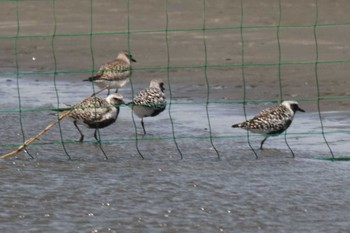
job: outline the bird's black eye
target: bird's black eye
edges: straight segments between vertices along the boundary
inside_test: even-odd
[[[297,104],[291,104],[291,108],[294,112],[298,110],[299,108]]]

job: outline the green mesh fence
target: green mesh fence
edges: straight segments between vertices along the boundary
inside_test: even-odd
[[[307,139],[321,136],[322,157],[344,157],[348,140],[337,140],[349,134],[349,130],[342,125],[330,127],[328,123],[336,120],[327,117],[333,112],[347,112],[349,105],[348,65],[350,61],[349,38],[350,17],[347,13],[348,6],[347,2],[337,2],[329,9],[330,1],[310,1],[290,2],[279,0],[252,1],[244,0],[218,2],[211,0],[185,1],[153,0],[148,2],[140,1],[81,1],[1,0],[0,37],[2,52],[0,78],[3,92],[1,110],[3,139],[0,143],[1,153],[5,153],[20,145],[43,128],[52,109],[58,108],[66,101],[67,95],[73,98],[74,94],[61,87],[62,83],[73,83],[76,87],[76,97],[69,102],[75,104],[99,89],[93,84],[77,83],[93,75],[101,64],[113,58],[119,50],[128,49],[139,62],[133,66],[133,72],[128,85],[120,92],[130,99],[137,94],[139,89],[147,87],[153,75],[166,81],[167,108],[165,114],[170,124],[166,135],[140,136],[140,121],[131,112],[128,119],[132,124],[127,134],[110,137],[104,137],[97,131],[102,143],[132,142],[140,156],[144,157],[142,150],[142,144],[166,141],[173,145],[180,158],[187,154],[196,153],[196,146],[192,149],[181,145],[189,140],[210,143],[210,153],[220,158],[222,154],[229,155],[237,143],[244,143],[252,154],[258,157],[257,147],[258,135],[235,129],[230,129],[231,125],[250,118],[264,108],[266,103],[277,103],[288,99],[297,100],[308,112],[317,113],[313,121],[313,131],[304,131],[301,125],[296,132],[284,132],[284,141],[291,154],[310,153],[288,142],[293,138]],[[188,106],[203,106],[201,113],[194,109],[196,114],[206,116],[201,126],[206,129],[205,133],[182,133],[179,127],[185,127],[177,115],[188,112]],[[71,158],[71,150],[66,147],[77,143],[66,136],[65,126],[70,123],[58,122],[56,137],[51,135],[49,141],[37,141],[30,146],[38,148],[49,145],[62,147],[65,154]],[[215,108],[234,109],[243,117],[227,120],[227,130],[216,127],[218,115]],[[28,93],[27,84],[46,82],[47,89],[42,86]],[[38,114],[30,120],[37,121],[32,126],[23,114]],[[186,120],[198,121],[195,114],[190,114]],[[49,91],[52,99],[42,100],[40,95],[46,96]],[[40,106],[29,100],[39,98]],[[302,123],[303,116],[297,114],[296,118]],[[335,153],[336,146],[343,148],[339,153]],[[230,119],[227,112],[224,119]],[[16,123],[7,124],[11,119]],[[37,118],[40,114],[44,119]],[[149,127],[155,124],[153,120]]]

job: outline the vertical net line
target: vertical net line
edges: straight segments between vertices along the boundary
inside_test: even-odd
[[[318,41],[317,38],[317,28],[319,12],[318,0],[315,0],[315,20],[313,28],[313,32],[315,44],[316,55],[314,68],[316,85],[317,91],[317,104],[318,114],[320,122],[322,136],[331,154],[333,160],[335,158],[334,155],[334,154],[326,138],[324,130],[324,126],[323,124],[321,111],[320,102],[320,90],[318,74],[319,51]]]
[[[21,100],[21,96],[19,76],[19,70],[18,55],[18,51],[17,44],[20,31],[19,14],[19,1],[16,1],[16,17],[17,23],[16,36],[14,40],[14,53],[15,57],[16,75],[16,81],[18,100],[18,104],[19,110],[18,110],[20,126],[22,137],[22,139],[23,143],[24,143],[26,139],[25,134],[23,123],[22,104]]]
[[[90,74],[92,78],[94,75],[95,69],[94,71],[95,65],[95,61],[93,49],[93,34],[94,36],[93,29],[93,2],[94,1],[90,0],[90,31],[88,35],[89,37],[90,52],[91,60],[91,65]],[[92,91],[94,93],[96,93],[96,85],[94,81],[91,81]],[[92,95],[95,96],[95,94]],[[108,88],[107,90],[109,90]]]
[[[170,77],[170,73],[169,69],[170,65],[170,53],[168,37],[168,21],[169,23],[168,16],[168,0],[165,0],[165,12],[166,12],[165,16],[166,20],[165,31],[165,39],[167,54],[167,78],[169,90],[169,96],[168,113],[171,124],[172,133],[172,137],[177,150],[179,154],[181,159],[183,159],[183,155],[180,149],[176,139],[175,130],[173,119],[171,114],[172,102],[172,91]]]
[[[240,21],[240,28],[241,48],[241,73],[243,85],[243,108],[245,120],[247,120],[246,105],[246,94],[247,96],[246,89],[245,68],[245,58],[244,53],[245,55],[244,45],[245,47],[244,40],[243,32],[244,14],[244,0],[241,0],[241,4]],[[250,142],[250,135],[248,130],[247,132],[247,136],[248,144],[250,148],[254,154],[256,158],[257,160],[258,158],[258,156],[256,152],[252,146]]]
[[[277,69],[278,67],[278,73],[279,91],[279,102],[281,103],[283,100],[283,92],[282,88],[283,88],[282,84],[281,75],[281,57],[282,59],[281,50],[280,35],[280,31],[281,19],[282,13],[281,0],[279,0],[278,7],[278,19],[276,27],[277,48],[278,50],[278,64]]]
[[[213,142],[212,131],[211,123],[210,118],[209,110],[210,92],[210,86],[208,78],[207,67],[208,62],[207,59],[207,54],[206,35],[206,0],[203,0],[203,44],[205,55],[204,72],[206,85],[207,89],[206,108],[207,122],[208,120],[209,137],[210,143],[215,152],[216,152],[218,159],[220,159],[220,155],[218,151]]]
[[[283,99],[284,101],[283,94],[283,88],[281,75],[282,57],[281,47],[280,38],[280,30],[282,14],[282,5],[281,0],[279,0],[278,5],[278,19],[276,27],[276,33],[278,52],[278,72],[279,92],[279,103],[282,103]],[[287,146],[291,153],[293,158],[295,157],[295,155],[287,140],[287,130],[285,130],[284,135],[284,140]]]
[[[91,63],[91,68],[90,75],[93,76],[94,76],[94,71],[95,63],[93,47],[93,0],[90,0],[90,25],[89,42],[90,49]],[[93,93],[95,93],[95,82],[91,81]],[[95,107],[95,112],[96,110],[96,105]]]
[[[93,47],[93,0],[91,0],[89,1],[90,7],[90,27],[89,38],[89,42],[91,61],[91,76],[94,76],[94,71],[95,63]],[[96,99],[94,96],[93,100],[94,104],[93,106],[95,114],[95,118],[97,115]],[[100,131],[98,127],[96,127],[97,136],[99,140],[101,140],[100,135]],[[95,86],[94,82],[91,82],[92,84],[93,93],[95,93]],[[97,123],[96,124],[97,126]],[[102,148],[101,149],[102,151]]]
[[[126,0],[127,8],[127,13],[128,11],[127,18],[127,36],[128,50],[131,55],[131,46],[130,39],[131,35],[130,26],[130,1],[128,0]],[[137,127],[135,120],[134,114],[132,109],[131,114],[131,115],[134,127],[135,135],[135,146],[138,153],[141,158],[144,159],[144,157],[141,152],[139,148],[139,141]],[[129,78],[131,89],[132,98],[134,98],[134,93],[135,95],[134,88],[134,87],[132,79],[132,71],[131,74],[129,77]],[[132,105],[131,107],[133,107]]]
[[[95,61],[93,47],[93,0],[90,0],[90,25],[89,42],[90,49],[91,63],[91,69],[90,73],[91,77],[94,76],[95,69],[94,71],[95,63]],[[96,86],[94,81],[91,82],[92,88],[93,93],[95,93]]]
[[[52,53],[54,64],[53,81],[55,92],[57,103],[57,110],[59,107],[60,102],[59,95],[57,85],[57,79],[56,81],[57,71],[57,62],[55,50],[55,37],[57,28],[56,19],[56,0],[52,0],[53,23],[53,31],[51,39],[51,45]],[[60,120],[59,122],[58,120],[58,126],[60,134],[60,142],[65,153],[69,160],[71,157],[68,152],[66,148],[65,143],[63,137],[63,133]],[[57,119],[59,119],[59,114],[57,114]]]
[[[91,60],[91,76],[95,75],[94,74],[95,61],[94,57],[93,46],[93,0],[90,0],[90,26],[89,41]],[[100,130],[97,126],[97,122],[96,125],[96,134],[96,138],[99,147],[105,157],[105,159],[109,159],[108,158],[104,151],[102,147],[102,142],[101,137]],[[94,96],[93,100],[94,104],[93,106],[95,115],[96,118],[97,114],[97,100],[95,96]],[[93,93],[95,93],[95,86],[94,82],[91,82],[92,84]]]

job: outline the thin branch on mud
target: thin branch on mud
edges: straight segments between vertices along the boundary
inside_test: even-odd
[[[39,133],[27,140],[20,146],[15,150],[9,153],[0,156],[0,159],[3,159],[14,155],[24,150],[31,144],[36,140],[50,129],[67,116],[74,110],[74,106],[72,109],[64,113],[58,117],[55,121],[51,123],[41,131]],[[91,96],[94,96],[100,93],[109,87],[105,87],[100,90],[92,94]]]

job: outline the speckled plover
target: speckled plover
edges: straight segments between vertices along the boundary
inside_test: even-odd
[[[252,132],[266,135],[262,141],[259,149],[263,149],[263,145],[267,138],[271,136],[276,136],[284,132],[292,123],[295,112],[297,111],[306,112],[298,106],[298,102],[294,101],[283,101],[280,105],[268,108],[262,111],[257,115],[253,118],[244,122],[237,124],[232,125],[233,128],[240,128],[248,130]]]
[[[128,106],[132,108],[133,111],[137,116],[141,118],[141,123],[145,136],[146,132],[143,120],[144,117],[152,117],[156,116],[166,109],[166,97],[164,93],[165,88],[164,87],[164,81],[157,79],[152,79],[148,88],[140,91],[137,95],[132,102],[128,103]]]
[[[116,92],[118,92],[118,89],[126,84],[131,73],[131,62],[137,62],[128,51],[125,50],[118,53],[117,57],[113,60],[108,62],[100,67],[96,75],[87,79],[82,81],[89,81],[93,82],[102,89],[103,88],[108,88],[108,96],[111,88],[116,88]]]
[[[79,132],[80,134],[80,139],[77,141],[81,142],[84,140],[84,136],[80,129],[79,130],[78,124],[82,124],[88,128],[92,128],[95,129],[94,137],[98,142],[97,133],[97,129],[104,128],[110,125],[116,121],[120,110],[119,106],[124,103],[123,96],[118,93],[114,93],[109,95],[105,98],[95,97],[89,97],[85,99],[80,103],[71,107],[68,109],[59,110],[61,115],[68,111],[75,109],[69,113],[67,117],[73,120],[73,123]]]

